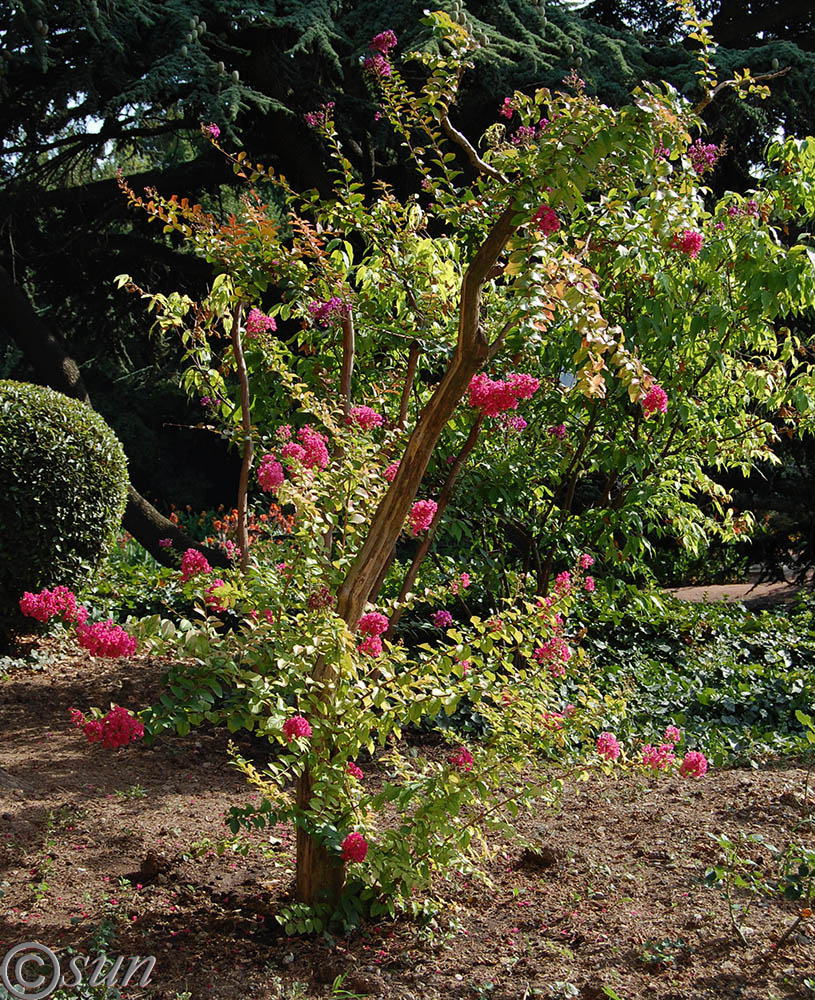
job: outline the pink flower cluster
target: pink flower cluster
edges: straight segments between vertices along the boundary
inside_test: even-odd
[[[537,229],[547,235],[551,234],[557,231],[561,228],[561,223],[556,212],[549,205],[542,205],[532,217],[532,221],[536,224]]]
[[[367,854],[368,848],[367,840],[358,832],[352,832],[346,836],[341,845],[341,855],[344,861],[353,862],[363,862]]]
[[[471,753],[464,747],[460,747],[455,753],[451,754],[448,759],[449,763],[463,771],[469,771],[473,769],[474,759]]]
[[[363,652],[373,657],[381,656],[383,649],[381,635],[385,633],[389,626],[389,620],[385,615],[379,612],[369,612],[361,617],[358,623],[358,632],[365,637],[358,647],[359,651]]]
[[[654,155],[656,159],[667,159],[670,154],[670,149],[664,146],[661,141],[654,148]]]
[[[371,52],[378,52],[383,55],[387,56],[391,49],[395,48],[398,42],[397,37],[392,30],[388,29],[374,36],[370,43],[369,48]]]
[[[421,532],[429,529],[437,510],[437,505],[435,501],[429,500],[421,500],[414,503],[408,518],[411,535],[417,536]]]
[[[610,761],[618,759],[621,754],[621,747],[615,736],[611,732],[605,731],[598,736],[596,743],[596,750],[599,755]]]
[[[109,618],[107,621],[88,624],[76,624],[76,635],[78,644],[93,655],[102,657],[115,658],[135,655],[139,642],[120,626],[114,624]]]
[[[647,743],[642,750],[642,762],[643,766],[650,767],[655,770],[665,770],[674,762],[675,756],[672,743],[662,743],[657,748]]]
[[[473,377],[469,386],[469,403],[473,408],[478,409],[486,416],[494,417],[508,410],[517,409],[519,402],[531,398],[540,386],[540,380],[524,373],[512,373],[504,380],[493,380],[483,373]]]
[[[681,741],[681,732],[679,728],[673,725],[667,725],[663,738],[665,743],[669,743],[673,745]]]
[[[703,144],[698,138],[688,149],[688,155],[694,170],[700,176],[706,172],[713,169],[721,154],[720,149],[714,144]]]
[[[397,461],[387,466],[383,472],[384,478],[391,484],[395,478],[401,462]]]
[[[337,296],[333,296],[325,302],[313,301],[308,303],[307,307],[313,318],[319,325],[326,327],[348,314],[349,308],[348,304]]]
[[[23,614],[45,623],[57,615],[61,615],[63,620],[83,623],[87,620],[88,610],[77,604],[75,595],[66,587],[58,584],[53,590],[45,589],[38,593],[25,592],[19,603],[20,609]]]
[[[510,97],[505,97],[501,106],[499,109],[498,114],[508,119],[512,118],[514,111],[512,100]]]
[[[75,708],[70,709],[71,719],[75,726],[81,728],[90,743],[101,742],[105,748],[112,749],[124,746],[144,736],[144,726],[138,719],[122,706],[117,706],[112,709],[100,720],[96,719],[86,720],[82,712]]]
[[[553,425],[548,428],[548,433],[553,437],[559,440],[565,439],[566,435],[566,429],[565,424],[562,423],[557,425]]]
[[[555,582],[555,589],[557,596],[561,597],[571,592],[571,574],[567,571],[563,571],[557,575]]]
[[[462,572],[457,579],[452,581],[450,587],[451,593],[455,595],[459,594],[460,589],[466,589],[470,586],[471,578],[467,572]]]
[[[277,435],[279,439],[285,441],[281,449],[280,455],[290,468],[294,465],[299,465],[308,470],[316,468],[323,469],[328,465],[329,457],[327,446],[327,437],[307,425],[298,430],[297,435],[299,442],[291,440],[291,428],[287,425],[282,428],[278,428]],[[263,491],[276,491],[283,484],[285,476],[283,466],[274,453],[267,453],[262,457],[258,472],[258,481]]]
[[[541,646],[534,649],[533,658],[539,663],[547,665],[552,676],[563,677],[566,673],[565,664],[571,659],[572,653],[562,636],[555,635]]]
[[[397,38],[394,32],[389,29],[374,36],[369,46],[371,54],[363,62],[363,70],[376,77],[383,78],[391,76],[392,68],[388,58],[391,49],[395,48],[397,44]]]
[[[181,567],[181,582],[185,582],[197,575],[210,573],[212,568],[203,554],[198,549],[188,548],[182,556]]]
[[[282,728],[283,733],[289,742],[296,738],[310,738],[312,735],[312,728],[306,719],[300,715],[295,715],[284,722]]]
[[[432,622],[435,627],[441,629],[449,627],[453,624],[453,618],[451,614],[448,610],[442,609],[435,612],[432,617]]]
[[[219,138],[221,130],[217,124],[212,123],[204,127],[207,135],[211,138],[215,140]]]
[[[277,329],[275,319],[254,307],[249,313],[246,322],[246,332],[249,337],[255,337],[267,331],[274,331]]]
[[[262,458],[259,466],[257,475],[259,484],[264,491],[277,491],[284,481],[284,471],[281,463],[278,461],[273,453],[267,453]]]
[[[537,126],[532,126],[520,125],[516,130],[509,138],[510,143],[516,146],[526,145],[531,143],[540,139],[549,126],[549,120],[543,117],[539,122]]]
[[[359,780],[363,779],[363,773],[361,769],[356,763],[349,761],[347,763],[346,770],[348,774]]]
[[[325,126],[332,116],[333,110],[335,106],[335,102],[331,101],[321,106],[319,110],[305,114],[305,120],[308,125],[313,128],[317,128]]]
[[[587,569],[594,565],[595,561],[593,557],[589,553],[585,553],[580,556],[579,563],[581,569]]]
[[[385,422],[383,416],[371,408],[365,405],[359,405],[352,408],[346,420],[347,425],[355,424],[363,430],[367,431],[382,425]]]
[[[524,430],[528,425],[527,421],[518,415],[508,416],[502,415],[502,421],[507,429],[511,431],[520,432]]]
[[[584,581],[584,591],[591,593],[595,591],[596,587],[594,579],[592,576],[587,576]]]
[[[704,754],[698,751],[689,751],[685,756],[679,768],[680,775],[684,777],[700,778],[708,771],[708,762]]]
[[[227,610],[227,605],[221,603],[221,598],[214,592],[218,589],[226,585],[223,579],[218,578],[214,580],[212,584],[205,589],[205,604],[217,612],[223,612]]]
[[[668,396],[664,389],[655,384],[642,399],[642,406],[646,418],[648,418],[657,412],[664,414],[667,410]]]
[[[702,233],[696,230],[686,229],[679,234],[675,234],[671,239],[670,246],[673,249],[677,249],[691,259],[695,259],[698,257],[704,242],[704,238]]]

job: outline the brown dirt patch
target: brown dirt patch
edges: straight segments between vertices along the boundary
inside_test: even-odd
[[[754,907],[748,948],[736,944],[722,896],[699,882],[716,851],[705,832],[761,833],[780,847],[791,840],[815,848],[813,825],[801,824],[805,771],[792,765],[758,772],[716,770],[695,784],[679,780],[592,782],[568,793],[560,811],[536,814],[532,829],[545,850],[538,856],[498,845],[488,866],[495,885],[489,890],[453,871],[437,890],[458,907],[459,930],[449,936],[423,933],[408,921],[370,925],[343,939],[287,939],[273,919],[290,886],[292,854],[288,830],[247,837],[248,853],[217,854],[225,810],[252,798],[242,778],[226,761],[227,733],[209,731],[165,739],[151,750],[139,745],[112,752],[89,746],[68,723],[68,708],[119,703],[136,709],[160,694],[162,662],[147,658],[111,663],[63,654],[42,671],[14,673],[0,683],[0,888],[0,955],[19,941],[40,941],[57,950],[71,944],[87,955],[104,942],[110,954],[157,956],[149,995],[169,999],[186,990],[195,998],[310,998],[330,995],[330,981],[345,971],[351,993],[403,1000],[446,998],[509,1000],[545,996],[603,1000],[603,985],[615,989],[621,1000],[802,999],[810,994],[803,979],[815,975],[815,922],[809,921],[778,955],[771,945],[801,905],[776,899]]]

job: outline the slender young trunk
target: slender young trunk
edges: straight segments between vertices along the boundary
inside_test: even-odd
[[[250,400],[248,373],[242,348],[240,327],[242,315],[242,304],[238,303],[234,312],[231,334],[232,346],[239,382],[241,401],[241,416],[243,436],[243,453],[239,481],[237,503],[238,519],[237,526],[238,544],[240,552],[240,568],[243,573],[247,572],[249,559],[248,516],[248,480],[253,457],[253,445],[251,425]]]
[[[490,346],[480,325],[480,298],[483,285],[516,228],[512,221],[517,213],[511,202],[504,210],[469,265],[462,281],[457,348],[443,379],[422,411],[411,434],[394,480],[375,512],[367,537],[338,594],[337,612],[353,630],[402,530],[412,503],[439,438],[474,376],[490,356]],[[337,897],[344,881],[344,868],[335,855],[329,855],[321,844],[298,827],[297,871],[297,898],[308,903]],[[333,667],[319,659],[312,672],[313,679],[324,684],[327,699],[334,680]],[[306,770],[297,781],[297,801],[300,809],[307,810],[311,797],[311,774]]]

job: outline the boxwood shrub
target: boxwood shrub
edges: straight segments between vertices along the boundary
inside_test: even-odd
[[[9,630],[15,618],[21,593],[61,584],[77,588],[88,579],[113,540],[125,509],[128,481],[126,457],[118,439],[99,414],[86,405],[50,389],[26,383],[0,380],[0,625]]]

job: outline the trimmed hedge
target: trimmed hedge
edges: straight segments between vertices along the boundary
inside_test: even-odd
[[[50,389],[27,383],[0,380],[0,619],[13,620],[22,593],[61,584],[74,588],[86,582],[114,539],[125,508],[128,483],[127,461],[120,442],[99,414],[86,405]]]

